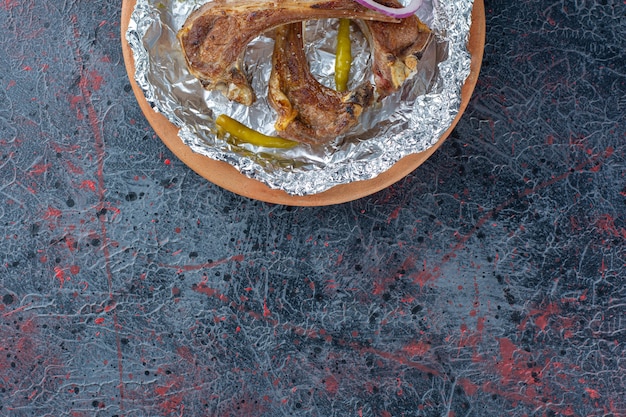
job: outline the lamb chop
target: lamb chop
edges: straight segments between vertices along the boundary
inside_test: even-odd
[[[361,20],[357,22],[368,40],[372,55],[372,68],[377,91],[379,98],[383,98],[397,90],[416,69],[426,47],[434,38],[433,34],[426,24],[422,23],[417,16],[413,15],[403,19],[398,23],[391,23],[376,21],[367,21]],[[401,7],[397,0],[382,0],[378,3],[391,7]]]
[[[363,108],[371,104],[373,100],[373,86],[367,81],[349,92],[338,92],[319,83],[311,73],[303,47],[303,22],[298,22],[277,27],[272,59],[273,67],[270,75],[268,96],[269,102],[279,115],[274,127],[279,136],[305,143],[316,144],[327,142],[340,136],[358,123]]]
[[[191,73],[200,80],[205,89],[217,89],[230,99],[246,105],[253,104],[255,95],[242,68],[243,54],[248,43],[266,31],[284,24],[320,18],[343,18],[397,22],[398,20],[366,8],[351,0],[214,0],[203,5],[189,16],[177,35]]]

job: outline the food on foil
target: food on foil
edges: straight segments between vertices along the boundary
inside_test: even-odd
[[[383,0],[374,10],[358,5],[362,0],[305,1],[281,0],[270,2],[259,0],[215,0],[205,4],[191,14],[177,34],[190,73],[197,78],[205,89],[219,91],[230,100],[249,106],[255,102],[256,94],[243,67],[243,59],[246,46],[256,37],[276,28],[267,100],[277,114],[275,129],[278,135],[289,140],[310,144],[324,144],[344,135],[359,124],[359,119],[364,109],[398,90],[408,78],[416,72],[421,55],[433,37],[431,30],[413,13],[407,13],[407,8],[416,7],[420,2],[415,0],[405,8],[396,0]],[[338,18],[344,22],[343,47],[345,51],[345,21],[354,19],[369,42],[372,65],[373,84],[366,80],[350,90],[346,89],[345,73],[349,71],[349,63],[339,67],[345,74],[335,90],[320,83],[311,72],[304,47],[303,21],[324,18]],[[387,10],[398,10],[396,16]]]
[[[255,99],[255,94],[242,68],[243,56],[246,46],[255,38],[268,30],[284,24],[307,20],[338,17],[357,19],[381,19],[387,21],[397,20],[361,6],[352,0],[276,0],[272,2],[261,0],[215,0],[205,4],[191,14],[177,34],[190,72],[208,89],[217,89],[230,99],[246,105],[251,105]]]
[[[472,21],[472,0],[417,0],[421,5],[415,14],[432,30],[434,41],[427,44],[415,73],[394,93],[364,109],[359,124],[349,132],[333,141],[319,145],[304,145],[275,150],[246,144],[246,134],[240,143],[235,140],[234,135],[221,133],[217,118],[223,114],[264,135],[276,137],[274,126],[277,116],[268,102],[267,92],[274,42],[271,31],[266,32],[251,41],[245,49],[244,63],[241,68],[250,75],[250,84],[259,97],[250,107],[227,99],[218,90],[207,90],[189,70],[177,35],[190,15],[204,6],[207,0],[138,0],[130,17],[126,38],[134,60],[134,78],[148,103],[178,128],[177,135],[193,152],[230,165],[247,177],[288,194],[300,196],[318,194],[337,186],[371,179],[387,171],[402,158],[425,151],[435,145],[457,117],[462,100],[461,91],[471,70],[471,55],[468,49],[468,38]],[[338,19],[323,18],[305,22],[306,49],[311,71],[325,86],[334,87]],[[373,84],[371,47],[354,20],[351,24],[351,57],[349,89],[367,79]],[[410,0],[398,0],[407,5]]]
[[[314,144],[327,142],[345,133],[357,124],[364,108],[373,102],[373,88],[369,82],[365,82],[353,89],[345,92],[340,92],[319,83],[311,73],[304,50],[302,22],[281,25],[276,32],[272,61],[273,65],[269,81],[268,97],[270,104],[279,116],[274,126],[279,136],[300,142]]]

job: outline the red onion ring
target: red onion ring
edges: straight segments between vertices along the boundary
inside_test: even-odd
[[[423,0],[412,0],[407,6],[400,8],[394,8],[382,5],[374,0],[354,0],[358,3],[373,10],[377,11],[391,17],[400,18],[405,18],[410,16],[414,14],[419,8],[422,4]]]

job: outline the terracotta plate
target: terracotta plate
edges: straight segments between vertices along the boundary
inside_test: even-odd
[[[229,164],[209,158],[194,152],[178,138],[178,128],[170,122],[162,114],[155,112],[145,98],[144,93],[134,80],[135,66],[132,52],[126,40],[126,34],[131,15],[134,9],[136,0],[123,0],[121,19],[122,50],[131,85],[140,107],[154,130],[169,149],[188,166],[200,175],[218,186],[243,196],[271,203],[300,206],[321,206],[348,202],[377,192],[400,180],[413,171],[431,156],[453,130],[466,108],[477,81],[482,60],[485,40],[485,16],[483,0],[474,0],[468,48],[471,55],[471,64],[470,73],[462,87],[460,111],[449,128],[444,133],[436,144],[425,151],[404,157],[386,171],[372,179],[339,185],[318,194],[303,196],[293,196],[281,190],[271,189],[262,182],[246,177]]]

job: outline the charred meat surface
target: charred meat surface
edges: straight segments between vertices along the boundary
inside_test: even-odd
[[[372,56],[372,68],[377,93],[381,99],[397,90],[409,76],[415,72],[422,54],[426,47],[434,38],[433,34],[426,24],[422,23],[417,16],[413,15],[403,19],[398,23],[392,23],[368,21],[359,21],[359,25],[369,42]],[[397,0],[383,0],[379,2],[389,7],[401,7]]]
[[[393,22],[397,20],[361,6],[352,0],[276,0],[272,1],[250,0],[215,0],[205,4],[191,14],[178,33],[178,38],[191,74],[200,80],[204,88],[211,90],[215,89],[221,92],[231,100],[248,105],[254,102],[255,94],[242,67],[244,50],[250,41],[268,30],[285,24],[320,18],[344,18]]]
[[[273,65],[270,77],[268,97],[270,104],[276,111],[278,115],[275,127],[279,136],[305,143],[315,144],[327,142],[341,136],[357,124],[363,108],[371,104],[373,97],[373,88],[370,83],[365,83],[351,91],[338,92],[319,83],[311,73],[303,47],[303,23],[293,23],[277,27],[272,59]]]

